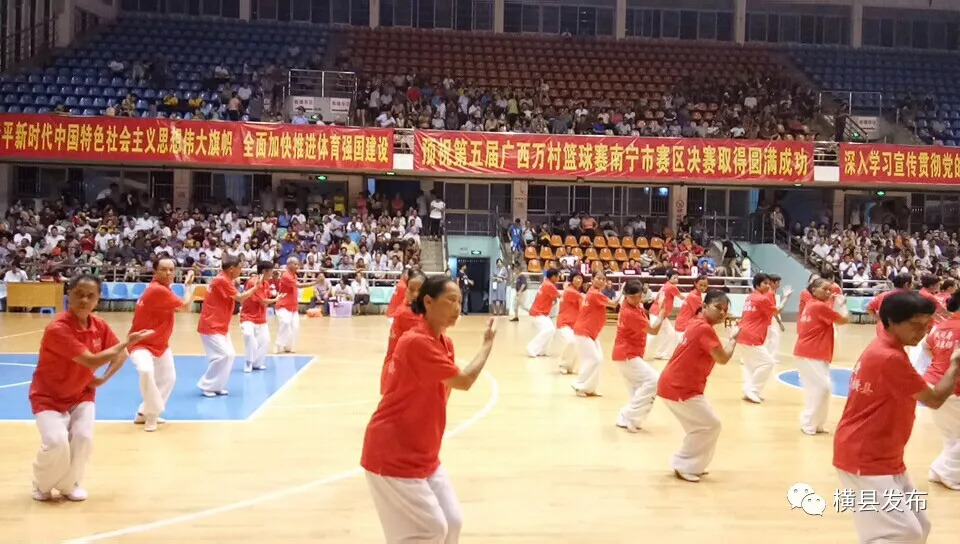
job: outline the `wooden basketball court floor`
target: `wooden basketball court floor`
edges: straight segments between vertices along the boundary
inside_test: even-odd
[[[832,435],[809,437],[798,431],[801,391],[773,378],[761,407],[741,401],[739,365],[717,366],[706,392],[725,424],[710,474],[698,485],[675,480],[667,462],[683,438],[680,426],[662,405],[656,405],[640,434],[630,434],[613,425],[626,391],[609,355],[615,330],[609,325],[601,335],[606,357],[599,398],[577,398],[550,359],[529,360],[522,351],[534,328],[528,318],[512,324],[501,318],[496,345],[484,376],[471,391],[451,394],[448,431],[441,456],[462,502],[465,519],[461,542],[469,544],[695,543],[848,543],[857,541],[850,513],[836,513],[832,499],[839,482],[831,465]],[[386,318],[374,316],[349,319],[303,319],[298,353],[316,356],[295,378],[278,390],[252,418],[243,421],[169,422],[151,434],[128,422],[98,422],[86,482],[91,498],[83,503],[36,503],[30,499],[30,469],[40,439],[31,421],[0,421],[0,542],[7,544],[68,542],[281,544],[315,542],[354,544],[383,542],[376,514],[358,465],[364,428],[378,399],[378,380],[387,332]],[[916,428],[907,452],[907,465],[918,488],[929,492],[926,508],[934,526],[929,543],[955,542],[960,530],[960,494],[926,482],[927,468],[939,450],[940,438],[925,408],[920,408]],[[47,316],[5,314],[0,317],[0,353],[35,353]],[[874,330],[872,325],[852,325],[841,329],[836,366],[850,368]],[[469,360],[478,348],[485,317],[469,315],[451,331],[460,360]],[[786,490],[797,482],[807,483],[828,502],[822,518],[789,507]],[[202,354],[195,328],[196,314],[179,316],[172,349],[179,355]],[[788,323],[777,373],[791,369],[794,324]],[[128,330],[131,313],[102,313],[119,334]],[[832,399],[829,429],[833,430],[845,400]],[[239,354],[243,349],[237,323],[231,330]],[[101,394],[97,405],[111,402]]]

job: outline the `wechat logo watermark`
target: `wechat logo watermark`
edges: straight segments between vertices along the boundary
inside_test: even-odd
[[[818,495],[810,485],[803,483],[796,483],[788,489],[787,494],[788,503],[790,504],[791,510],[799,508],[808,515],[815,516],[822,516],[826,509],[826,501],[822,496]]]

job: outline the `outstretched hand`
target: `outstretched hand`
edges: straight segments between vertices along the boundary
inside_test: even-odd
[[[488,321],[486,329],[485,329],[483,338],[485,343],[492,343],[496,335],[496,322],[494,318],[490,318]]]
[[[155,330],[147,329],[143,330],[132,332],[127,336],[127,345],[129,346],[135,344],[148,337],[154,334]]]

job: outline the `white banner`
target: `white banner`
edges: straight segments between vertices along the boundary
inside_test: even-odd
[[[861,116],[851,115],[850,120],[854,122],[862,130],[864,138],[868,141],[875,141],[881,138],[879,117],[875,116]]]

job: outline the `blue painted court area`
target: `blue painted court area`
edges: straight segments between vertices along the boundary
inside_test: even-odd
[[[830,370],[832,389],[832,394],[838,397],[847,398],[849,393],[849,385],[852,373],[852,370],[845,368],[831,368]],[[801,388],[802,383],[797,370],[781,372],[777,377],[780,382],[792,387]]]
[[[267,356],[267,370],[243,373],[244,356],[238,355],[227,387],[230,395],[213,398],[203,398],[196,384],[208,366],[205,357],[194,355],[175,355],[177,381],[163,417],[172,421],[236,421],[248,419],[287,383],[306,367],[314,356]],[[37,354],[0,354],[0,420],[33,420],[28,398],[28,389],[37,360]],[[129,359],[122,369],[97,392],[97,421],[131,421],[141,400],[139,389],[139,375]]]

